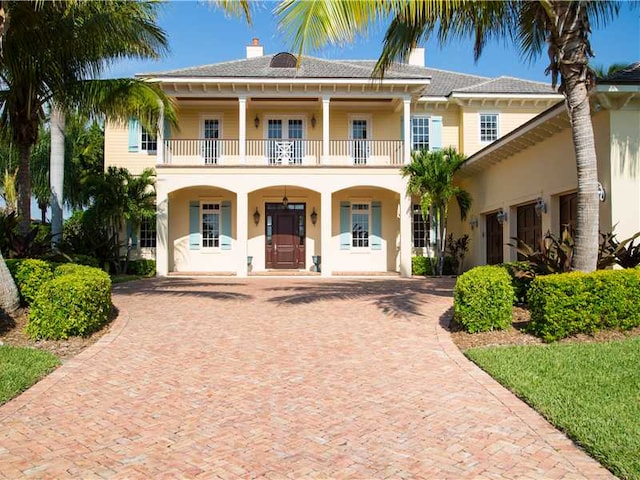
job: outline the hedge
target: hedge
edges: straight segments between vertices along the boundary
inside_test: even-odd
[[[431,276],[433,275],[432,264],[435,264],[436,259],[422,256],[412,256],[412,275],[418,275]],[[454,257],[449,256],[445,256],[443,267],[443,275],[455,275],[457,272],[457,263]]]
[[[154,276],[156,272],[156,261],[149,259],[138,259],[138,260],[129,261],[127,274],[143,276],[148,277]]]
[[[28,305],[31,305],[42,285],[53,278],[53,268],[50,263],[42,260],[34,259],[21,259],[11,265],[10,270],[14,278],[22,300]]]
[[[65,339],[71,336],[82,336],[87,335],[97,330],[108,321],[111,310],[111,280],[105,272],[95,268],[70,264],[59,266],[56,270],[56,277],[43,285],[32,304],[29,314],[29,320],[26,330],[30,337],[37,339]]]
[[[530,331],[547,342],[553,341],[580,333],[593,333],[602,329],[613,328],[628,329],[640,325],[640,269],[627,269],[625,270],[602,270],[587,274],[580,272],[575,272],[537,277],[532,283],[528,293],[528,297],[531,316]]]
[[[514,289],[512,285],[511,278],[506,269],[500,266],[481,266],[472,269],[458,277],[454,290],[454,316],[457,322],[467,331],[471,333],[504,329],[510,326],[512,322],[512,309],[514,298]]]

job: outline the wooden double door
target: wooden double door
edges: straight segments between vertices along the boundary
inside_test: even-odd
[[[306,205],[302,203],[290,203],[286,206],[281,203],[267,203],[265,207],[266,216],[265,229],[265,256],[267,269],[305,269],[306,216]]]

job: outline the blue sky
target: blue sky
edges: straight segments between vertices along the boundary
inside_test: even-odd
[[[258,37],[265,48],[265,55],[290,50],[290,41],[277,30],[276,21],[270,12],[277,2],[261,2],[256,4],[253,13],[253,24],[249,27],[244,20],[226,17],[223,13],[206,2],[184,1],[171,1],[162,6],[159,17],[159,24],[167,33],[171,50],[166,57],[157,62],[122,61],[110,67],[106,77],[127,77],[139,73],[165,70],[245,58],[245,47],[253,37]],[[508,44],[495,42],[487,46],[480,60],[474,65],[471,42],[455,42],[441,48],[436,41],[430,40],[426,45],[426,62],[430,67],[488,76],[506,75],[542,81],[551,81],[543,74],[546,66],[545,58],[540,58],[532,63],[523,60],[515,49]],[[640,60],[640,5],[632,10],[627,2],[623,6],[618,18],[604,29],[594,25],[591,40],[595,56],[592,63],[606,65],[616,62],[632,62]],[[384,28],[373,28],[368,35],[343,48],[329,47],[313,55],[328,58],[374,59],[380,54]]]

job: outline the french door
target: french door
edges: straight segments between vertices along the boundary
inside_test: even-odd
[[[267,120],[268,157],[270,165],[289,165],[302,164],[302,160],[304,155],[304,145],[303,138],[304,134],[303,119],[292,119],[272,118]]]
[[[208,119],[203,119],[202,126],[202,138],[203,136],[202,156],[205,164],[217,164],[220,153],[220,146],[219,142],[220,134],[220,119],[210,118]]]
[[[352,158],[355,165],[365,165],[369,156],[369,127],[367,119],[352,119],[350,123],[351,151]]]

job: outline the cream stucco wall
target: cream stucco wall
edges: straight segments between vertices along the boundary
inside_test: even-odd
[[[498,114],[498,138],[502,137],[540,113],[545,107],[534,107],[530,106],[526,107],[515,107],[499,106],[493,107],[488,106],[473,106],[461,108],[459,118],[460,138],[460,149],[465,155],[470,156],[486,146],[490,143],[480,141],[480,113]]]
[[[577,184],[575,157],[570,129],[566,128],[535,145],[484,169],[472,177],[460,179],[460,185],[472,194],[473,204],[467,220],[461,222],[457,205],[451,204],[449,216],[449,229],[456,237],[468,233],[472,242],[468,258],[465,262],[467,268],[486,263],[485,215],[503,209],[509,216],[503,225],[504,251],[504,261],[516,260],[515,250],[505,244],[516,235],[516,212],[518,206],[533,202],[540,196],[547,204],[548,210],[541,218],[542,232],[559,233],[559,196],[576,190]],[[607,199],[600,204],[600,231],[609,233],[615,224],[619,238],[625,238],[640,230],[640,149],[638,137],[640,130],[640,111],[636,108],[625,111],[601,111],[593,116],[599,179],[607,192]],[[478,227],[471,229],[470,219],[478,219]]]
[[[119,124],[111,122],[107,122],[105,126],[105,169],[111,166],[122,167],[127,168],[133,175],[140,175],[145,168],[154,168],[157,162],[156,155],[141,151],[137,152],[128,152],[128,129],[126,124]]]

